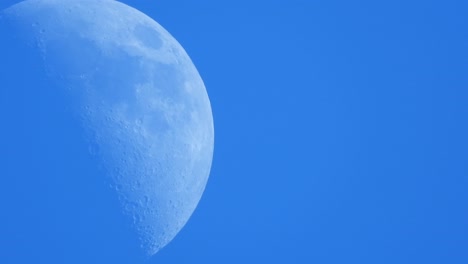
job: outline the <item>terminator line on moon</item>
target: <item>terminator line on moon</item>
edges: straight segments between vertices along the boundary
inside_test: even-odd
[[[65,92],[72,102],[74,110],[89,138],[90,144],[96,146],[95,155],[102,163],[118,194],[126,215],[131,217],[147,255],[152,255],[171,241],[186,223],[198,204],[208,179],[212,160],[214,132],[210,103],[202,80],[187,54],[175,39],[155,21],[135,9],[113,0],[29,0],[12,6],[1,13],[1,19],[19,31],[24,40],[33,44],[42,56],[48,79]]]

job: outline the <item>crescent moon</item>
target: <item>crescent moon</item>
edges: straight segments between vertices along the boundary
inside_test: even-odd
[[[32,43],[42,57],[48,80],[66,95],[89,140],[91,152],[100,162],[118,195],[125,213],[130,218],[141,240],[141,245],[146,255],[153,255],[172,240],[186,223],[197,206],[206,186],[212,162],[214,139],[214,128],[210,102],[203,82],[192,61],[179,43],[159,24],[139,11],[119,2],[110,0],[29,0],[13,6],[2,13],[2,19],[15,27],[24,40]]]

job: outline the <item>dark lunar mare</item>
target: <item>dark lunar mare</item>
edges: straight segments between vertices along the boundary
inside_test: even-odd
[[[123,216],[115,193],[110,189],[102,172],[90,153],[90,149],[80,122],[73,113],[71,108],[73,98],[46,78],[44,66],[35,42],[26,42],[6,20],[0,17],[0,34],[1,38],[0,63],[0,119],[2,123],[0,135],[0,263],[10,264],[19,263],[124,263],[133,263],[138,255],[137,239]]]

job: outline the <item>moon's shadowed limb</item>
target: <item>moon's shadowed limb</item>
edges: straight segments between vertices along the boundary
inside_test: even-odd
[[[172,36],[153,20],[132,8],[113,0],[31,0],[16,5],[2,12],[0,32],[7,48],[1,51],[3,60],[0,71],[1,93],[6,126],[12,129],[10,142],[32,141],[21,148],[11,143],[10,165],[28,159],[40,165],[36,176],[11,168],[8,175],[25,177],[24,188],[29,188],[28,177],[41,177],[52,182],[66,185],[77,181],[63,197],[70,197],[73,206],[86,208],[78,196],[90,196],[89,192],[75,188],[86,186],[91,182],[98,184],[106,179],[118,195],[124,213],[132,223],[145,254],[152,255],[171,241],[185,224],[195,209],[206,185],[211,165],[214,133],[210,103],[203,83],[195,67],[183,49]],[[50,207],[56,216],[68,210],[74,214],[73,208]],[[51,203],[61,195],[55,188],[46,202]],[[95,192],[93,199],[101,199],[102,208],[106,207],[105,196]],[[38,214],[47,221],[47,210],[42,212],[38,203]],[[90,224],[94,221],[90,211],[84,212]],[[57,150],[47,152],[47,159],[40,156],[45,148]],[[99,222],[99,215],[95,215],[95,221]],[[25,220],[25,226],[33,223]]]

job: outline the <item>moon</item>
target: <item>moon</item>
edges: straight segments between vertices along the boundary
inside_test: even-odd
[[[172,240],[184,226],[196,208],[207,184],[213,156],[214,130],[211,106],[204,84],[192,61],[178,42],[154,20],[137,10],[117,1],[109,0],[27,0],[2,11],[0,23],[14,33],[16,39],[29,46],[41,59],[37,68],[50,85],[52,93],[60,94],[72,110],[72,118],[78,121],[89,145],[89,155],[98,160],[105,178],[117,195],[122,207],[122,212],[129,220],[140,240],[142,251],[148,256],[155,254]]]

